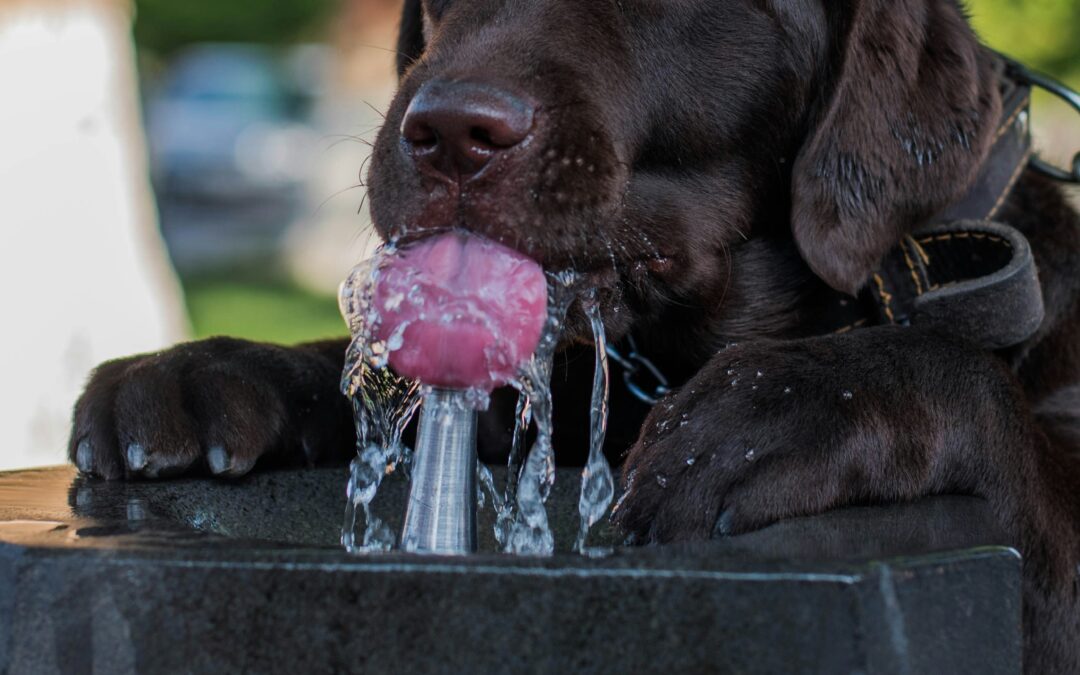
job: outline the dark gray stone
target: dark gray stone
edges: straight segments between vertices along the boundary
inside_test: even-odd
[[[651,672],[812,673],[1020,673],[1020,559],[996,529],[987,505],[974,498],[944,497],[906,505],[852,509],[782,523],[750,535],[690,545],[628,549],[618,547],[612,556],[590,560],[562,552],[551,558],[518,558],[486,552],[461,558],[346,554],[337,545],[344,502],[345,469],[269,472],[234,483],[200,480],[151,483],[107,483],[79,478],[68,468],[0,474],[0,671],[8,673],[482,672],[619,673]],[[558,543],[568,546],[576,526],[576,475],[561,473],[551,508]],[[400,522],[404,484],[392,481],[380,496],[380,511]],[[492,549],[490,508],[481,519],[482,546]]]

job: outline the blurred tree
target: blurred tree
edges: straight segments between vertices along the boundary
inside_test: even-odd
[[[135,34],[139,46],[164,55],[191,42],[212,41],[235,41],[273,43],[289,42],[305,36],[332,14],[339,4],[339,0],[135,0],[137,11]],[[1018,58],[1050,73],[1080,82],[1080,0],[966,0],[975,25],[985,41],[1006,51]]]
[[[985,42],[1032,66],[1069,81],[1075,85],[1080,85],[1080,0],[968,0],[967,4],[974,24]]]
[[[284,43],[300,39],[313,32],[328,17],[339,4],[336,0],[135,0],[137,14],[134,29],[137,44],[162,56],[193,42],[219,41],[233,42]]]

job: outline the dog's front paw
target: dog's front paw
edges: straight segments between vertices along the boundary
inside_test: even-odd
[[[105,363],[95,371],[75,408],[68,455],[82,472],[107,478],[162,477],[202,469],[223,477],[246,474],[262,456],[306,456],[309,461],[331,454],[344,455],[350,451],[348,413],[343,398],[336,392],[337,370],[332,362],[316,353],[220,338],[186,344],[155,354],[138,356]]]
[[[736,534],[756,529],[787,517],[816,514],[841,504],[885,497],[893,489],[898,497],[913,486],[896,485],[891,488],[877,479],[888,459],[894,420],[881,413],[885,404],[877,392],[863,386],[859,370],[846,366],[831,349],[817,349],[814,343],[768,343],[730,348],[719,354],[690,383],[655,406],[624,466],[624,496],[613,514],[617,523],[640,541],[663,542]],[[904,470],[889,474],[900,477]]]

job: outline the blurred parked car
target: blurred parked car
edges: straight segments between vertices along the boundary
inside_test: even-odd
[[[180,272],[200,271],[273,256],[283,231],[304,203],[303,186],[320,139],[307,120],[311,94],[309,74],[296,63],[319,63],[311,58],[317,47],[302,48],[282,57],[268,48],[239,44],[205,44],[187,49],[170,63],[159,83],[149,85],[145,110],[152,178],[161,213],[162,229]]]

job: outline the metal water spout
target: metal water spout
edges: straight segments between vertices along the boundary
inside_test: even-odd
[[[413,455],[411,483],[401,541],[405,551],[446,555],[468,554],[477,550],[476,510],[477,506],[477,411],[468,403],[466,391],[433,388],[425,397],[421,407],[416,447]]]

